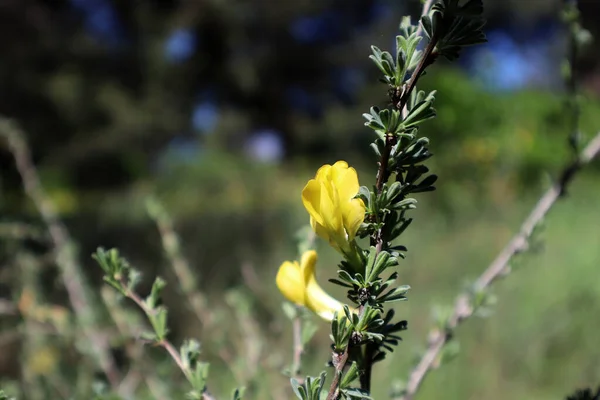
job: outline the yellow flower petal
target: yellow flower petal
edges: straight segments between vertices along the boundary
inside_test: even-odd
[[[349,241],[353,240],[365,217],[366,207],[361,199],[354,199],[345,205],[343,214],[344,218],[344,226],[345,226]]]
[[[304,279],[300,267],[297,262],[292,262],[286,261],[280,265],[276,278],[276,284],[283,295],[290,301],[300,305],[305,305],[305,288]]]
[[[303,281],[304,286],[307,286],[309,281],[315,274],[315,270],[317,259],[317,252],[314,250],[309,250],[304,252],[301,258],[300,265],[300,270],[302,271]]]
[[[334,248],[346,254],[350,249],[350,242],[354,239],[359,228],[364,219],[366,209],[361,199],[353,199],[358,193],[360,187],[356,170],[352,168],[344,161],[338,161],[333,165],[324,165],[317,171],[315,178],[310,180],[302,191],[302,201],[311,218],[311,225],[318,236],[328,241]]]
[[[332,166],[327,164],[325,164],[317,170],[317,172],[315,176],[315,179],[319,181],[328,180],[330,179],[331,170]]]
[[[307,184],[304,188],[302,192],[302,201],[304,206],[310,215],[318,224],[323,225],[324,223],[323,218],[320,212],[321,196],[321,186],[318,180],[312,179]]]
[[[319,224],[311,217],[310,220],[310,224],[316,234],[321,238],[327,241],[334,249],[339,250],[339,246],[334,238],[329,235],[330,231],[326,228],[323,226]]]
[[[343,305],[338,301],[326,293],[320,286],[316,280],[316,267],[317,255],[316,251],[312,250],[304,253],[301,260],[300,267],[303,272],[305,288],[306,292],[305,296],[306,306],[321,317],[327,320],[331,320],[333,317],[333,313],[342,309]]]
[[[339,160],[332,166],[333,168],[342,169],[347,169],[348,167],[347,161]]]
[[[344,237],[343,220],[342,211],[340,207],[339,197],[332,182],[328,181],[321,181],[320,184],[321,188],[320,205],[320,214],[324,221],[323,225],[330,231],[331,231],[330,236]]]
[[[333,181],[338,191],[341,201],[347,201],[355,197],[358,192],[360,187],[356,170],[353,168],[349,168],[342,170],[338,170],[334,175]]]
[[[299,305],[306,307],[324,319],[331,321],[335,311],[341,311],[343,308],[343,304],[327,294],[319,285],[316,279],[316,270],[317,254],[313,249],[302,254],[301,263],[285,261],[280,267],[276,279],[276,283],[279,289],[287,299]]]

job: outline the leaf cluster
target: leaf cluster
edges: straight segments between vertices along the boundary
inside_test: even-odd
[[[207,389],[207,381],[209,370],[209,364],[200,360],[200,343],[193,339],[186,340],[180,347],[178,353],[168,341],[167,336],[169,332],[167,322],[168,310],[161,302],[161,293],[167,283],[158,276],[154,281],[149,295],[143,299],[136,293],[135,289],[140,280],[141,274],[128,263],[126,259],[120,256],[117,249],[104,250],[100,247],[92,257],[96,260],[104,272],[103,280],[116,289],[119,293],[135,302],[145,313],[153,329],[152,331],[145,332],[141,335],[144,340],[152,341],[154,345],[164,347],[170,354],[190,384],[193,389],[186,394],[186,398],[193,400],[204,400]],[[243,394],[243,389],[235,389],[232,395],[233,400],[239,400]]]
[[[339,380],[338,397],[363,398],[368,395],[368,384],[361,377],[361,390],[344,393],[346,386],[361,374],[350,371],[370,370],[372,364],[385,358],[386,352],[391,352],[401,339],[397,333],[407,328],[407,321],[393,322],[395,314],[391,309],[384,315],[384,307],[387,303],[406,300],[409,285],[394,286],[399,275],[396,269],[406,250],[404,246],[394,243],[405,231],[413,220],[406,215],[418,204],[413,194],[434,191],[437,179],[424,164],[431,156],[428,138],[419,136],[419,129],[422,123],[437,116],[434,106],[436,91],[427,92],[416,89],[418,80],[440,55],[452,60],[457,58],[462,47],[484,42],[482,10],[482,0],[469,0],[462,4],[457,0],[439,0],[420,21],[422,30],[412,24],[410,18],[403,18],[394,52],[389,52],[372,45],[370,58],[383,75],[381,81],[389,86],[390,103],[387,108],[371,107],[368,113],[364,113],[365,125],[374,132],[375,138],[370,147],[379,160],[376,182],[371,189],[362,185],[356,197],[361,199],[366,209],[366,216],[358,232],[360,238],[370,237],[370,248],[359,252],[365,268],[361,270],[351,268],[347,261],[341,261],[338,277],[330,281],[347,289],[348,298],[358,306],[354,313],[345,305],[343,315],[335,315],[332,324],[333,355],[348,354],[351,366],[345,375],[336,367]],[[429,40],[423,50],[419,47],[422,41],[421,30]]]
[[[573,394],[568,396],[565,400],[600,400],[600,386],[594,391],[593,389],[589,388],[578,390]]]
[[[360,273],[356,273],[352,275],[345,269],[338,270],[338,279],[330,279],[330,281],[341,286],[348,288],[348,298],[354,302],[362,306],[367,305],[381,311],[385,303],[402,300],[406,300],[406,294],[411,286],[405,285],[390,289],[391,285],[394,283],[398,276],[398,272],[394,272],[386,279],[381,277],[382,273],[388,269],[395,268],[398,264],[398,258],[402,253],[383,251],[377,253],[375,247],[371,247],[368,253],[369,255],[366,265],[365,276]]]
[[[430,39],[438,38],[436,48],[437,53],[442,55],[451,61],[458,58],[462,47],[484,43],[487,41],[483,30],[486,21],[482,18],[483,8],[483,0],[470,0],[461,6],[459,0],[442,0],[435,4],[428,15],[423,16],[421,21],[425,32]]]
[[[390,52],[381,50],[376,46],[371,46],[372,53],[369,57],[384,75],[382,79],[383,82],[395,87],[399,87],[406,79],[407,75],[415,69],[422,58],[423,54],[421,50],[416,50],[422,39],[418,34],[417,29],[410,21],[410,17],[404,17],[400,25],[401,34],[396,37],[396,51],[394,57]]]

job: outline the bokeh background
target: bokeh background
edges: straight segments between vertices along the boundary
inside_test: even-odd
[[[401,16],[420,14],[417,0],[191,0],[112,1],[108,0],[5,0],[0,3],[0,115],[16,120],[26,133],[45,188],[76,242],[84,273],[94,289],[102,287],[101,272],[89,255],[99,246],[116,247],[145,275],[140,291],[146,294],[155,274],[170,282],[163,300],[169,308],[173,343],[192,336],[203,341],[203,357],[212,363],[209,385],[219,395],[238,385],[248,386],[248,399],[291,398],[288,378],[279,372],[291,359],[291,326],[281,309],[282,298],[273,281],[280,262],[296,257],[295,233],[309,221],[299,198],[302,187],[320,165],[344,159],[358,169],[361,184],[372,185],[377,162],[367,146],[374,138],[360,115],[374,105],[386,105],[386,87],[378,82],[378,71],[368,58],[370,44],[391,50]],[[466,50],[456,64],[438,62],[422,80],[422,89],[437,89],[438,118],[424,124],[421,133],[431,139],[431,169],[440,176],[435,192],[420,195],[414,222],[401,240],[409,250],[400,270],[402,282],[412,286],[408,301],[395,307],[410,326],[395,354],[376,366],[374,398],[386,399],[395,381],[405,379],[425,342],[435,306],[450,306],[456,294],[485,268],[518,227],[542,191],[571,155],[567,143],[570,128],[561,65],[567,49],[566,31],[559,18],[561,0],[485,0],[489,43]],[[428,378],[418,399],[560,399],[580,387],[600,384],[600,284],[600,167],[597,163],[578,177],[567,197],[551,212],[539,237],[537,251],[517,259],[511,275],[493,288],[499,302],[488,319],[469,321],[458,330],[459,355]],[[57,306],[69,307],[56,267],[48,258],[48,243],[18,238],[9,227],[19,222],[40,230],[44,227],[34,206],[25,198],[9,147],[0,144],[0,242],[0,297],[5,304],[19,304],[24,289],[15,259],[22,252],[40,257],[37,297]],[[0,322],[0,385],[29,399],[22,369],[38,371],[49,379],[61,368],[72,344],[40,329],[35,334],[45,338],[46,353],[26,357],[22,351],[24,323],[18,311],[4,314]],[[186,257],[193,269],[210,311],[218,315],[218,329],[194,317],[179,289],[161,244],[159,232],[144,203],[150,194],[160,201],[172,218]],[[595,41],[579,58],[575,69],[584,99],[579,128],[589,137],[600,129],[600,41]],[[319,330],[308,346],[302,373],[315,375],[321,370],[328,354],[328,325],[319,321]],[[321,284],[342,298],[344,293],[325,281],[334,274],[338,255],[318,241]],[[580,0],[583,25],[600,39],[600,1]],[[160,372],[169,361],[159,349],[146,349],[164,379],[180,380],[176,373]]]

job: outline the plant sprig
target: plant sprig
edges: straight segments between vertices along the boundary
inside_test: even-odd
[[[461,5],[458,0],[440,0],[434,4],[431,0],[425,3],[420,23],[414,26],[408,17],[402,19],[399,27],[400,33],[396,38],[396,49],[391,53],[372,45],[370,58],[383,75],[381,81],[387,85],[390,104],[385,108],[372,107],[364,116],[366,126],[373,130],[376,136],[371,148],[379,159],[375,185],[371,189],[362,186],[357,196],[363,201],[367,215],[358,233],[360,237],[370,237],[370,247],[363,251],[364,271],[355,271],[345,260],[341,263],[337,278],[330,281],[347,289],[349,299],[357,305],[357,313],[352,313],[346,305],[341,321],[333,320],[332,327],[334,376],[327,398],[368,398],[371,388],[371,370],[374,363],[381,360],[397,345],[400,338],[397,333],[407,328],[407,321],[393,322],[394,313],[390,311],[383,317],[387,303],[406,299],[410,285],[394,286],[399,274],[395,271],[404,255],[405,247],[394,243],[405,231],[413,220],[406,215],[418,202],[411,195],[435,190],[436,175],[432,175],[424,164],[432,155],[429,151],[429,139],[418,134],[422,123],[436,116],[434,107],[435,91],[427,93],[416,89],[419,80],[440,55],[450,60],[456,59],[463,47],[484,42],[482,11],[482,0],[470,0]],[[359,378],[360,388],[350,389],[347,385],[355,380]],[[428,39],[423,51],[419,48],[424,36]],[[351,366],[344,375],[347,364]]]
[[[166,338],[169,332],[167,322],[168,311],[165,306],[161,304],[161,292],[167,283],[158,276],[154,281],[149,295],[145,299],[138,295],[135,290],[140,281],[140,272],[131,267],[127,260],[120,256],[116,249],[105,250],[100,247],[93,256],[104,272],[103,280],[124,296],[132,300],[145,314],[153,330],[143,333],[141,338],[166,350],[182,372],[190,384],[192,388],[186,395],[190,400],[214,400],[213,396],[207,391],[207,380],[210,364],[200,361],[200,343],[194,339],[186,340],[178,349]],[[243,389],[235,389],[233,399],[239,399],[243,393]]]

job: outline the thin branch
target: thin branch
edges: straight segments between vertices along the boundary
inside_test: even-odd
[[[74,245],[65,226],[61,222],[52,202],[45,193],[36,169],[33,163],[29,147],[24,138],[24,134],[15,124],[8,120],[0,117],[0,134],[7,138],[9,149],[15,160],[17,169],[22,179],[23,186],[26,194],[33,202],[48,229],[54,250],[55,261],[61,271],[61,276],[71,304],[94,353],[98,359],[98,363],[113,388],[118,386],[120,379],[118,370],[107,339],[104,335],[100,335],[93,325],[97,319],[93,302],[86,290],[84,283],[85,279],[75,255]]]
[[[207,307],[208,301],[205,295],[198,287],[198,278],[191,267],[190,264],[181,251],[180,239],[174,227],[173,220],[163,206],[157,199],[151,197],[146,200],[146,208],[149,216],[155,223],[158,229],[161,239],[163,249],[177,278],[179,285],[190,306],[192,311],[205,329],[219,329],[215,324],[215,312]],[[219,351],[218,354],[222,360],[233,372],[236,377],[239,381],[248,381],[239,372],[233,364],[233,358],[228,356],[227,352]],[[242,276],[247,279],[250,266],[245,264],[242,267]],[[256,369],[252,369],[252,371],[244,370],[245,376],[249,373],[256,373]],[[248,335],[245,335],[250,343],[253,344]]]
[[[396,107],[404,112],[411,94],[415,88],[419,78],[422,76],[426,68],[434,62],[437,56],[434,52],[438,39],[439,34],[434,34],[424,51],[422,58],[404,88],[400,100],[396,105]]]
[[[189,373],[189,369],[185,366],[177,349],[166,339],[162,339],[155,342],[154,345],[161,347],[166,350],[182,372],[190,382],[192,381]],[[129,288],[127,284],[121,281],[121,288],[125,296],[135,302],[138,307],[149,317],[150,317],[156,314],[156,310],[149,307],[143,299],[139,295]],[[215,400],[215,398],[205,389],[202,395],[202,400]]]
[[[297,315],[293,320],[293,361],[291,374],[298,382],[302,383],[303,379],[300,377],[301,367],[301,359],[304,352],[304,347],[302,341],[302,323],[301,316]]]
[[[592,161],[600,152],[600,133],[598,133],[588,144],[576,160],[564,168],[557,182],[548,189],[538,202],[522,225],[519,233],[515,235],[489,266],[476,281],[474,285],[475,290],[481,290],[487,288],[499,277],[508,272],[510,259],[517,254],[527,250],[530,238],[535,228],[539,224],[559,198],[564,194],[569,184],[577,172]],[[411,400],[419,388],[428,372],[435,368],[436,362],[444,346],[449,340],[454,329],[463,321],[472,316],[475,310],[470,306],[470,297],[469,293],[463,293],[457,298],[455,308],[448,322],[446,332],[432,332],[429,346],[410,376],[405,393],[397,400]]]
[[[334,374],[328,394],[326,400],[336,400],[339,396],[339,386],[341,377],[346,364],[348,360],[349,352],[349,344],[342,353],[334,353],[333,358],[333,364],[335,369]]]
[[[412,92],[416,86],[418,80],[424,72],[425,68],[435,61],[435,57],[432,54],[438,41],[438,37],[432,37],[426,48],[420,61],[408,82],[403,87],[398,99],[395,94],[391,96],[395,107],[403,112],[403,117],[406,117],[407,111],[406,106]],[[383,185],[387,180],[389,176],[389,171],[387,171],[388,164],[392,149],[395,144],[394,138],[388,135],[386,139],[385,147],[380,159],[376,182],[376,188],[379,193],[383,190]],[[421,17],[427,15],[435,0],[427,0],[423,5]],[[423,26],[419,20],[416,35],[421,37],[423,33]]]
[[[407,105],[411,92],[415,89],[417,81],[422,75],[426,68],[434,62],[436,57],[433,52],[438,41],[437,35],[434,35],[430,40],[426,48],[420,61],[408,82],[403,85],[399,98],[396,97],[397,90],[393,90],[392,101],[397,109],[401,111],[405,118],[408,112]],[[397,138],[391,134],[387,134],[383,151],[379,162],[376,180],[376,189],[379,195],[382,192],[384,184],[388,181],[390,174],[388,166],[393,147],[397,144]],[[365,350],[364,363],[364,371],[361,380],[361,389],[370,391],[370,387],[372,371],[372,359],[377,346],[367,345]],[[382,229],[379,229],[371,235],[370,244],[376,248],[376,255],[381,252],[386,241],[383,235]],[[427,0],[423,5],[422,16],[427,15],[435,0]],[[422,36],[423,30],[422,23],[418,23],[417,35]]]
[[[197,287],[197,278],[193,272],[188,262],[182,253],[179,238],[174,229],[172,220],[164,208],[157,200],[150,198],[146,204],[148,213],[155,222],[159,231],[164,251],[177,278],[180,287],[188,300],[192,310],[202,324],[206,326],[210,325],[213,321],[213,316],[211,312],[207,310],[207,300]]]
[[[132,398],[135,394],[138,378],[143,379],[151,395],[156,399],[165,398],[166,394],[165,390],[158,385],[158,380],[153,371],[148,371],[143,361],[144,355],[142,345],[138,342],[134,342],[134,346],[125,346],[128,358],[131,362],[130,369],[121,382],[117,393],[125,398]],[[121,307],[117,300],[117,295],[112,289],[105,286],[101,291],[101,295],[104,302],[107,306],[107,310],[121,336],[131,338],[139,336],[144,330],[144,329],[136,315],[131,314]]]

